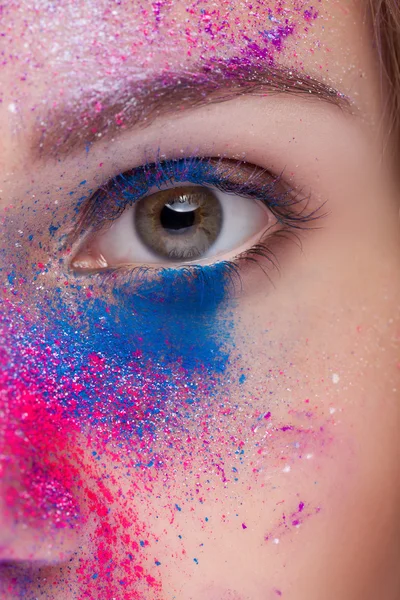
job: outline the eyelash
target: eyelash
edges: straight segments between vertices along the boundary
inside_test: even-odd
[[[267,170],[252,164],[230,159],[194,156],[177,160],[157,160],[116,176],[92,194],[80,209],[77,224],[72,235],[72,242],[81,237],[92,234],[115,220],[129,207],[147,195],[150,189],[181,182],[210,186],[226,192],[262,202],[271,212],[281,225],[280,229],[231,260],[217,262],[212,265],[187,265],[171,268],[131,267],[123,266],[94,273],[93,277],[100,278],[102,283],[106,282],[118,285],[128,293],[133,288],[147,296],[150,289],[153,300],[159,295],[170,300],[176,299],[179,294],[178,289],[192,287],[196,297],[203,297],[206,292],[214,297],[236,289],[238,283],[242,288],[241,263],[246,262],[258,264],[264,273],[270,277],[259,261],[264,258],[270,266],[279,271],[277,260],[271,247],[273,239],[292,237],[299,243],[299,230],[310,229],[313,222],[320,218],[320,209],[309,209],[309,197],[286,186],[282,174],[274,176]],[[162,293],[154,294],[156,281],[162,284]]]

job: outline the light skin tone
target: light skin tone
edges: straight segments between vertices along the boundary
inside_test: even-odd
[[[16,523],[7,504],[5,483],[0,489],[0,581],[10,598],[104,598],[206,600],[360,600],[395,600],[399,593],[399,404],[400,376],[398,355],[400,278],[399,193],[392,165],[377,64],[363,2],[323,1],[308,15],[311,6],[288,2],[244,7],[236,2],[189,11],[183,2],[161,7],[161,19],[154,5],[116,4],[115,14],[100,2],[77,3],[54,14],[50,10],[6,9],[12,51],[1,69],[0,139],[1,193],[5,235],[0,238],[3,300],[7,302],[11,268],[24,281],[18,298],[41,330],[54,326],[40,316],[44,290],[66,297],[75,278],[89,292],[89,274],[75,272],[70,263],[81,247],[74,240],[67,253],[60,243],[75,215],[70,192],[85,195],[118,174],[155,160],[197,156],[245,161],[279,175],[305,199],[308,212],[317,211],[318,219],[273,247],[279,270],[263,259],[260,267],[243,267],[241,288],[221,309],[220,327],[232,325],[234,342],[229,348],[229,364],[210,393],[207,376],[180,377],[180,384],[205,380],[199,407],[172,433],[165,421],[148,442],[163,459],[163,463],[148,470],[137,467],[140,442],[136,434],[104,441],[104,431],[90,419],[71,433],[68,447],[56,440],[60,456],[75,469],[71,491],[82,513],[78,525],[56,529],[52,515],[39,527],[25,518]],[[146,81],[158,76],[155,95],[162,93],[162,74],[189,73],[218,59],[246,58],[247,39],[276,26],[277,21],[291,25],[266,57],[252,56],[252,67],[282,68],[316,80],[315,93],[271,92],[271,87],[213,102],[218,88],[202,106],[183,107],[185,96],[136,124],[116,119],[135,89],[139,98]],[[105,536],[103,546],[117,566],[111,585],[91,576],[98,570],[99,524],[107,521],[117,537]],[[230,232],[231,245],[222,256],[229,260],[252,243],[238,240],[240,228]],[[160,584],[131,579],[132,565],[138,565]],[[127,239],[120,232],[112,241],[127,263],[143,264],[120,250]],[[107,109],[110,119],[87,126],[114,98],[119,106]],[[62,138],[50,134],[56,125],[63,127],[64,112],[72,132]],[[134,559],[125,570],[125,535],[129,535]],[[9,469],[6,481],[20,481],[17,467]],[[36,232],[32,246],[18,231]],[[96,514],[97,499],[113,510]],[[115,583],[127,577],[126,592]],[[204,262],[209,265],[216,261],[211,254]]]

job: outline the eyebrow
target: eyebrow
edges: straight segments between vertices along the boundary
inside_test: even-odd
[[[128,79],[115,91],[104,92],[88,91],[64,106],[55,108],[37,119],[31,141],[32,158],[42,160],[64,157],[84,149],[99,140],[106,140],[134,128],[146,128],[157,118],[212,104],[225,102],[238,97],[248,95],[264,96],[274,94],[288,94],[317,99],[348,111],[351,107],[349,99],[335,88],[305,73],[292,69],[234,57],[227,60],[215,60],[211,63],[201,65],[190,71],[162,73],[142,79]]]

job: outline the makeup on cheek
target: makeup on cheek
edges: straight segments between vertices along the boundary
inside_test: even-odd
[[[94,270],[80,266],[79,260],[72,258],[66,278],[67,288],[56,288],[43,306],[43,319],[56,323],[50,334],[52,346],[62,339],[68,343],[68,358],[63,367],[75,379],[79,380],[95,360],[103,373],[97,382],[92,367],[84,392],[77,402],[77,409],[103,411],[104,407],[117,406],[128,414],[132,398],[121,391],[120,381],[128,382],[131,390],[140,389],[140,379],[151,379],[151,386],[158,386],[158,391],[148,399],[154,410],[160,411],[164,403],[172,397],[187,403],[195,402],[196,393],[195,380],[212,381],[213,388],[229,362],[230,351],[234,347],[232,310],[236,291],[241,284],[239,264],[233,260],[217,260],[210,264],[198,264],[162,257],[162,265],[126,265]],[[145,214],[149,190],[163,188],[167,183],[179,196],[180,184],[190,182],[197,185],[196,190],[207,190],[206,184],[228,192],[227,205],[233,202],[235,194],[240,194],[246,207],[261,203],[268,209],[278,225],[277,233],[299,229],[315,219],[317,214],[304,208],[304,199],[286,188],[281,179],[254,165],[221,159],[192,157],[185,159],[151,163],[115,177],[79,205],[78,217],[70,238],[82,233],[88,247],[104,228],[115,225],[127,207],[143,201]],[[242,252],[239,259],[257,264],[257,257],[265,255],[269,261],[270,230],[275,231],[273,220],[268,217],[266,238]],[[104,402],[104,395],[119,388],[118,398]],[[164,231],[174,232],[177,211]],[[184,395],[178,381],[191,382]],[[194,212],[186,196],[182,204]],[[171,193],[165,207],[174,206]],[[146,410],[146,398],[142,398],[142,412]],[[237,223],[232,232],[234,239],[237,234]],[[185,224],[183,228],[185,234],[190,227]],[[132,226],[131,237],[136,236]],[[246,211],[242,217],[245,222],[247,215]],[[77,260],[78,270],[73,272]]]
[[[219,276],[213,272],[212,283],[185,277],[184,272],[166,272],[159,280],[127,282],[115,290],[114,281],[84,289],[73,284],[35,294],[35,311],[31,314],[24,311],[28,283],[13,275],[4,293],[0,335],[3,342],[0,369],[0,411],[2,415],[0,437],[0,455],[9,458],[0,465],[8,485],[4,499],[9,505],[7,517],[10,523],[19,521],[37,529],[37,535],[52,539],[58,529],[82,529],[95,518],[95,542],[92,557],[81,557],[77,584],[82,591],[95,586],[94,598],[110,599],[119,595],[122,580],[131,598],[142,599],[142,594],[161,599],[161,585],[153,571],[137,561],[146,551],[125,529],[137,527],[143,544],[149,545],[152,539],[130,506],[123,514],[108,515],[115,500],[82,457],[79,439],[86,439],[105,453],[109,443],[126,448],[127,462],[134,471],[163,469],[165,450],[156,443],[167,429],[178,437],[183,434],[194,405],[215,397],[218,381],[226,367],[232,342],[231,316],[217,313],[224,300],[225,270],[222,266]],[[13,594],[32,585],[15,578]],[[84,499],[83,511],[77,494]],[[122,459],[114,455],[115,465]],[[115,537],[121,541],[115,549]]]
[[[232,342],[232,318],[224,308],[231,268],[222,262],[218,267],[201,267],[196,272],[169,268],[150,278],[143,272],[116,278],[111,272],[106,279],[96,278],[87,286],[66,275],[60,287],[38,285],[29,301],[31,282],[16,269],[8,274],[2,305],[1,334],[4,349],[0,367],[2,375],[1,386],[3,425],[1,445],[2,455],[15,457],[4,469],[17,473],[17,479],[11,477],[6,497],[13,509],[10,515],[36,526],[42,521],[55,528],[82,526],[84,520],[74,496],[79,477],[78,472],[63,456],[81,434],[93,436],[100,445],[120,441],[127,443],[133,453],[137,452],[136,464],[149,468],[161,462],[151,443],[166,424],[182,432],[191,405],[201,402],[204,395],[214,396],[216,385],[226,367]],[[46,267],[41,263],[33,266],[32,281],[46,281]],[[27,302],[33,304],[33,312],[26,311]],[[32,455],[38,465],[32,473]],[[11,257],[4,262],[15,263],[15,257]]]
[[[197,318],[189,297],[170,308],[167,282],[138,285],[136,297],[127,286],[107,302],[88,290],[76,289],[73,285],[38,296],[35,315],[23,314],[19,301],[26,291],[20,281],[16,295],[19,299],[4,297],[0,331],[4,346],[0,366],[1,379],[0,412],[7,417],[1,420],[0,455],[9,458],[0,466],[10,482],[4,499],[10,502],[8,518],[11,522],[18,520],[37,529],[37,536],[43,535],[52,539],[52,531],[84,527],[95,514],[95,544],[92,557],[81,557],[78,578],[80,589],[86,590],[92,577],[96,578],[94,599],[99,593],[108,600],[118,595],[123,577],[120,571],[126,559],[125,585],[131,598],[141,598],[143,593],[159,598],[160,584],[150,570],[138,563],[138,556],[146,553],[125,529],[137,526],[142,542],[148,545],[151,538],[130,507],[125,513],[125,520],[117,513],[108,516],[114,501],[112,495],[82,457],[79,439],[92,440],[93,445],[105,452],[108,444],[124,446],[131,469],[139,471],[163,468],[163,449],[157,446],[157,436],[168,428],[178,436],[183,433],[193,404],[215,396],[215,387],[229,357],[229,332],[219,339],[215,297],[199,309],[196,295]],[[169,290],[185,291],[184,281],[171,277]],[[120,558],[116,559],[115,537],[121,541]],[[76,496],[78,489],[84,500],[83,512]],[[116,465],[122,459],[115,454]]]
[[[14,302],[4,321],[6,345],[15,352],[11,372],[17,365],[24,390],[35,390],[29,401],[45,410],[17,411],[14,423],[26,413],[34,415],[22,431],[28,435],[36,419],[44,424],[37,433],[38,464],[59,463],[51,444],[58,444],[65,492],[61,486],[54,492],[57,480],[51,467],[43,472],[41,486],[30,487],[30,480],[23,480],[25,498],[20,513],[25,520],[31,519],[31,506],[38,506],[38,517],[57,527],[57,516],[67,506],[65,524],[85,526],[93,515],[92,557],[80,556],[77,572],[80,593],[94,587],[93,598],[111,599],[120,596],[120,585],[126,586],[128,598],[163,597],[157,575],[160,564],[156,542],[146,555],[146,545],[154,539],[135,514],[142,498],[148,497],[147,483],[156,481],[167,492],[175,486],[174,473],[183,474],[192,482],[192,473],[207,474],[228,486],[239,479],[245,444],[235,430],[241,404],[231,400],[229,384],[237,385],[234,318],[236,286],[240,288],[240,265],[234,260],[221,260],[208,264],[181,265],[173,260],[160,268],[125,264],[113,269],[89,273],[75,271],[63,244],[64,224],[56,208],[48,228],[48,248],[58,248],[48,263],[31,263],[28,242],[26,262],[16,249],[10,263],[19,265],[6,284],[6,293]],[[116,177],[84,203],[80,225],[84,234],[87,225],[96,236],[108,220],[115,224],[123,210],[145,200],[151,189],[161,190],[164,185],[193,183],[196,187],[211,186],[230,194],[241,194],[247,203],[257,202],[272,212],[280,232],[306,224],[314,218],[314,213],[301,210],[301,200],[264,169],[223,160],[191,158],[183,160],[157,161]],[[162,513],[181,511],[202,494],[194,476],[190,492],[174,501],[172,492]],[[262,253],[268,256],[270,237],[266,236],[265,245],[248,248],[247,256],[253,264]],[[68,454],[81,438],[92,453],[94,468],[76,451]],[[21,463],[14,464],[17,470],[26,472],[33,449],[28,446]],[[139,529],[143,547],[123,529]],[[86,505],[72,504],[78,487]],[[149,557],[154,561],[148,570],[136,563]],[[108,464],[102,474],[96,468],[97,460]],[[148,514],[152,514],[155,492],[148,501]],[[10,391],[6,404],[11,402],[13,389],[8,380],[4,380]],[[119,490],[112,492],[117,471]],[[26,263],[33,273],[21,273]],[[55,267],[57,256],[65,260]],[[29,307],[26,315],[21,319],[20,312]],[[312,513],[308,506],[302,517]],[[18,439],[13,447],[18,456]],[[192,561],[198,565],[197,551]],[[242,531],[248,527],[243,519]]]
[[[112,428],[114,435],[131,436],[150,429],[156,436],[156,422],[168,415],[169,408],[179,414],[181,407],[201,399],[199,392],[199,379],[204,387],[213,386],[225,370],[232,341],[232,326],[229,313],[217,315],[216,298],[203,290],[202,308],[199,309],[197,290],[191,304],[190,286],[179,289],[183,284],[180,274],[170,279],[136,285],[132,294],[132,284],[119,285],[108,302],[97,296],[101,289],[89,299],[86,292],[69,286],[70,297],[74,297],[73,308],[66,306],[62,294],[56,295],[51,307],[57,325],[47,342],[53,347],[63,339],[66,346],[58,351],[62,360],[62,382],[61,391],[66,407],[75,395],[74,412],[89,425],[100,422]],[[182,292],[189,289],[186,298],[180,295],[168,301],[168,289]],[[116,421],[121,422],[121,431],[116,431]],[[75,381],[71,390],[68,381]],[[203,305],[208,301],[208,310]]]
[[[20,313],[19,308],[6,300],[7,316],[4,310],[0,317],[0,333],[5,344],[0,351],[0,445],[1,505],[0,564],[0,592],[19,599],[33,598],[35,585],[39,581],[39,589],[52,578],[53,589],[70,589],[71,579],[75,580],[79,597],[111,599],[127,588],[132,599],[140,600],[142,593],[158,594],[162,585],[146,566],[139,563],[140,546],[135,536],[127,532],[127,527],[135,529],[143,544],[149,545],[151,539],[144,524],[140,522],[134,510],[109,515],[115,501],[112,492],[85,455],[85,447],[91,440],[83,435],[83,414],[73,410],[78,397],[84,395],[84,384],[76,380],[66,380],[68,373],[63,367],[67,357],[60,342],[50,352],[49,341],[35,322]],[[80,541],[69,550],[65,542],[73,532],[86,537],[93,530],[89,556],[81,552],[75,575],[71,576],[70,565]],[[104,451],[107,435],[102,435],[101,420],[93,438]],[[121,430],[117,425],[112,433],[114,442],[121,438]],[[100,361],[91,360],[97,376],[101,370]],[[48,566],[58,564],[55,578]],[[3,540],[9,529],[12,535],[12,542]],[[91,414],[91,426],[97,425],[95,415]],[[121,541],[118,555],[115,540]],[[4,561],[10,565],[5,573]],[[41,575],[41,562],[46,571]],[[21,548],[20,535],[25,541]],[[67,567],[63,576],[63,566],[66,562]],[[121,571],[120,559],[125,567]],[[68,399],[63,394],[68,390]]]
[[[70,451],[65,439],[74,447],[82,433],[91,461],[71,453],[78,472],[60,459],[66,494],[47,496],[50,486],[42,485],[40,494],[23,483],[41,512],[56,523],[59,513],[73,525],[73,515],[82,522],[85,516],[66,501],[80,485],[89,511],[96,519],[91,546],[49,580],[43,582],[44,595],[48,587],[69,598],[144,600],[164,600],[172,594],[161,589],[161,573],[182,567],[183,581],[192,567],[201,569],[208,542],[220,534],[215,520],[208,520],[208,502],[213,496],[212,486],[217,478],[224,486],[220,498],[234,495],[255,452],[263,450],[256,468],[265,473],[268,468],[283,470],[281,458],[303,461],[296,446],[306,437],[314,443],[313,433],[289,430],[291,417],[284,421],[277,411],[267,412],[259,419],[270,426],[257,448],[242,414],[251,415],[253,399],[238,391],[242,405],[232,398],[242,383],[240,364],[233,364],[236,356],[235,301],[231,290],[241,285],[237,265],[223,261],[219,265],[156,270],[124,267],[107,273],[76,277],[61,266],[56,285],[44,261],[33,268],[40,272],[34,293],[29,285],[11,286],[8,291],[24,296],[20,309],[31,314],[18,330],[3,338],[16,352],[16,358],[6,366],[23,380],[20,397],[42,408],[14,412],[14,422],[32,415],[20,429],[27,438],[37,422],[43,424],[32,438],[39,448],[38,463],[45,462],[56,444],[61,453]],[[291,12],[279,1],[267,15],[261,3],[246,6],[243,27],[237,28],[237,12],[232,4],[217,9],[206,3],[185,7],[186,31],[174,22],[173,6],[160,3],[146,10],[145,23],[135,18],[135,31],[123,15],[124,1],[97,13],[102,3],[87,4],[93,18],[85,18],[85,36],[79,36],[80,19],[60,19],[73,25],[69,46],[59,43],[63,55],[78,56],[74,43],[84,58],[82,44],[87,44],[95,61],[88,69],[99,78],[97,89],[88,76],[88,96],[94,112],[109,120],[108,106],[98,99],[98,89],[106,88],[103,69],[111,76],[118,92],[131,66],[129,62],[142,42],[141,33],[163,52],[160,24],[170,32],[164,50],[174,46],[180,55],[182,49],[170,40],[185,38],[191,51],[210,57],[205,66],[211,74],[223,62],[228,74],[237,72],[236,65],[247,64],[250,78],[257,63],[273,65],[288,44],[318,13],[302,1]],[[148,533],[159,517],[153,503],[161,488],[169,491],[172,480],[184,472],[185,479],[175,503],[172,492],[167,504],[169,524],[199,507],[199,521],[207,513],[208,533],[198,539],[206,544],[192,555],[186,538],[174,565],[172,545],[166,561],[159,550],[163,540]],[[264,530],[265,539],[271,542],[299,525],[314,509],[302,495],[293,505],[287,497],[282,529]],[[78,107],[78,85],[66,105],[78,114],[75,138],[82,141],[87,108]],[[47,7],[39,0],[41,19],[50,23],[50,29],[43,28],[43,37],[53,34],[51,22],[57,20],[59,7]],[[228,519],[237,520],[240,534],[247,535],[252,528],[265,526],[240,517],[239,502]],[[134,203],[132,189],[140,177],[131,175],[120,210]],[[99,193],[96,215],[116,218],[109,203],[102,206]],[[259,393],[267,409],[272,403],[267,380]],[[58,91],[60,59],[55,51],[54,89]],[[136,507],[145,499],[145,525],[136,516]],[[111,120],[126,130],[125,114],[111,114]],[[113,23],[120,40],[127,34],[127,53],[113,36]],[[199,472],[212,479],[212,484],[197,487]],[[264,337],[265,353],[254,362],[267,362],[268,336]],[[178,531],[168,524],[163,536],[173,538]],[[6,404],[10,404],[14,394],[9,378],[2,381],[11,390]],[[239,60],[226,58],[227,46],[239,55]],[[208,182],[198,171],[194,179],[197,186]],[[86,77],[83,58],[78,79],[82,83]],[[72,15],[79,16],[76,2],[69,4]],[[42,120],[45,140],[50,118]],[[42,479],[52,484],[52,469]],[[78,582],[74,595],[69,586],[71,581]],[[162,182],[151,175],[146,184]],[[19,322],[16,309],[9,321]],[[225,514],[226,503],[222,500],[220,512]],[[158,477],[162,485],[151,487]],[[256,248],[251,259],[263,250]],[[52,39],[55,49],[60,40]],[[18,452],[18,438],[13,447]]]
[[[221,265],[207,282],[206,269],[202,270],[197,278],[187,277],[184,271],[167,270],[157,281],[138,278],[115,286],[112,275],[109,281],[85,289],[72,283],[62,289],[57,288],[37,299],[36,317],[21,321],[17,338],[23,341],[23,345],[16,344],[14,360],[26,372],[35,373],[39,385],[46,389],[48,380],[58,383],[50,393],[68,412],[82,418],[87,425],[99,422],[114,424],[114,410],[130,424],[123,435],[130,435],[146,426],[142,421],[162,410],[166,402],[194,402],[198,393],[196,379],[215,382],[225,370],[233,342],[232,319],[229,311],[218,306],[223,303],[226,284],[226,267]],[[38,368],[37,361],[40,355],[46,358],[43,370]],[[185,394],[182,388],[183,383],[188,384]]]

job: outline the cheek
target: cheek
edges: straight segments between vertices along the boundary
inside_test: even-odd
[[[252,488],[252,511],[263,505],[265,518],[270,524],[264,530],[269,541],[277,544],[277,552],[267,560],[281,572],[281,581],[296,578],[299,597],[314,597],[307,579],[310,571],[298,572],[303,559],[313,565],[314,573],[325,572],[324,556],[330,555],[330,575],[320,579],[320,590],[331,587],[337,597],[361,597],[364,583],[375,587],[381,576],[379,564],[393,565],[396,545],[395,541],[400,489],[392,474],[397,473],[399,404],[398,333],[398,267],[393,258],[384,266],[374,262],[367,248],[363,258],[368,264],[352,268],[347,259],[342,263],[337,251],[319,270],[317,258],[310,268],[301,260],[295,260],[288,275],[282,277],[277,289],[266,304],[261,293],[243,301],[236,323],[236,347],[241,356],[243,372],[250,374],[242,386],[242,406],[258,407],[261,415],[267,413],[270,426],[262,424],[259,445],[263,460],[252,462],[252,480],[263,486],[266,496],[257,498],[257,485]],[[351,581],[351,591],[341,586],[340,581]],[[296,551],[298,559],[291,563],[286,559]],[[276,467],[281,460],[284,466],[280,469]]]

